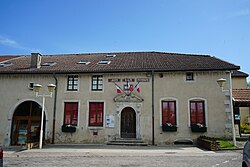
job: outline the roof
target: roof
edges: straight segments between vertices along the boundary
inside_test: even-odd
[[[17,56],[0,56],[0,62],[1,62],[15,58],[19,57]]]
[[[248,74],[238,70],[233,70],[232,73],[232,77],[243,77],[247,78],[249,75]]]
[[[243,107],[250,107],[250,89],[233,89],[232,93],[233,99],[234,101],[236,106]]]
[[[159,71],[189,71],[222,70],[236,70],[241,67],[235,65],[211,56],[207,55],[179,54],[175,53],[155,52],[117,52],[115,53],[99,53],[77,54],[69,54],[47,55],[42,55],[42,64],[48,62],[52,63],[53,61],[53,66],[41,66],[41,68],[33,69],[35,68],[30,68],[31,56],[22,56],[18,58],[13,60],[9,60],[10,66],[0,68],[0,73],[42,73],[46,74],[51,73],[80,73],[117,72],[136,72]],[[98,64],[98,61],[106,60],[110,61],[109,64]],[[89,64],[85,64],[79,63],[81,61],[90,62]],[[116,57],[106,56],[112,54]]]

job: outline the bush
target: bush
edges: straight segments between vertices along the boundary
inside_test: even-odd
[[[250,132],[250,125],[246,124],[242,124],[241,123],[240,128],[241,133],[244,133],[249,134]]]

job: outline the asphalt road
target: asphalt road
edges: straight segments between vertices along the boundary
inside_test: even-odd
[[[10,167],[14,166],[23,167],[53,167],[57,166],[78,167],[139,167],[199,167],[240,167],[242,159],[242,150],[232,151],[221,151],[215,152],[202,150],[195,147],[185,147],[180,146],[176,147],[107,147],[101,148],[97,147],[83,148],[47,148],[40,150],[38,149],[26,150],[18,152],[14,151],[4,151],[4,167]]]

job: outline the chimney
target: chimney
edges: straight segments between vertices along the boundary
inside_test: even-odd
[[[31,53],[31,66],[29,67],[34,68],[40,68],[41,66],[41,56],[43,56],[39,53]]]

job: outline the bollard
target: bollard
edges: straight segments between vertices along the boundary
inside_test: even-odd
[[[0,167],[3,167],[3,151],[1,147],[0,148]]]

